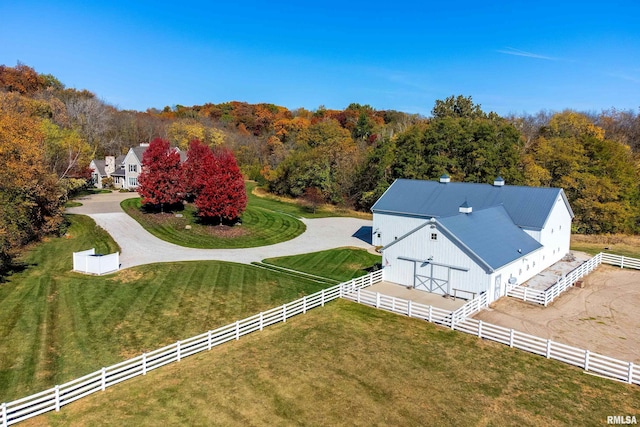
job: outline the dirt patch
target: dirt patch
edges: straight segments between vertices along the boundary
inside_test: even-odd
[[[602,265],[583,280],[584,288],[571,288],[547,307],[532,304],[508,297],[503,297],[491,306],[490,310],[483,311],[474,316],[477,319],[559,342],[623,360],[640,364],[640,284],[640,271],[623,269]]]
[[[115,276],[112,280],[121,282],[122,283],[129,283],[137,281],[143,277],[141,272],[129,269],[124,270],[120,270]]]

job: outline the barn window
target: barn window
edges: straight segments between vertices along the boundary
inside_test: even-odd
[[[554,229],[552,227],[551,231],[552,235],[554,233]]]
[[[431,233],[430,237],[432,239],[430,240],[436,241],[437,239],[437,233]]]
[[[535,267],[535,261],[533,261],[533,267]]]
[[[559,224],[559,230],[563,229],[562,228],[561,224],[560,226]]]

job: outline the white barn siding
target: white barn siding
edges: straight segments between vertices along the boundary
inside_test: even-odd
[[[385,246],[421,225],[427,221],[423,218],[411,217],[400,217],[397,215],[380,214],[373,215],[372,236],[372,244],[375,246]]]
[[[498,269],[491,275],[490,284],[490,291],[489,295],[490,301],[496,300],[498,298],[505,295],[506,287],[508,282],[511,277],[515,278],[517,284],[522,284],[536,275],[545,269],[542,259],[543,253],[543,247],[536,251],[526,255]],[[497,276],[500,276],[500,290],[497,295],[495,281]]]
[[[385,280],[407,286],[414,286],[414,263],[397,258],[404,257],[426,260],[432,256],[434,263],[444,264],[469,269],[466,272],[452,269],[450,279],[450,287],[479,294],[488,290],[489,276],[486,271],[443,234],[426,226],[399,242],[385,249],[383,253],[384,276]],[[442,267],[434,268],[434,276],[440,279],[447,278],[447,269]],[[428,265],[421,267],[417,264],[417,273],[423,275],[430,273],[430,269]],[[431,233],[437,233],[437,240],[431,240]]]
[[[550,266],[564,257],[570,250],[571,221],[572,219],[563,199],[560,195],[556,201],[546,222],[544,227],[541,231],[540,243],[544,246],[544,259],[543,263],[545,268]]]

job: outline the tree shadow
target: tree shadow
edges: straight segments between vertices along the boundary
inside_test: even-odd
[[[11,276],[15,274],[23,272],[32,267],[34,267],[38,264],[31,263],[17,262],[15,261],[10,263],[6,266],[4,268],[0,268],[0,283],[6,283]]]
[[[219,217],[201,217],[195,214],[194,215],[194,222],[197,224],[207,226],[218,226],[220,225],[232,227],[233,226],[242,224],[241,218],[237,218],[230,220],[225,218]]]
[[[144,213],[154,214],[161,213],[172,213],[181,212],[185,210],[185,205],[181,202],[170,204],[153,204],[149,203],[141,205],[140,210]]]

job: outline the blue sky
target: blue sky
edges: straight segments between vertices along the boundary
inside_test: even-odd
[[[327,0],[320,2],[263,1],[219,2],[214,0],[181,2],[145,1],[0,1],[0,63],[14,67],[18,61],[59,78],[66,86],[91,90],[106,102],[123,109],[143,110],[179,104],[187,106],[231,101],[268,102],[294,109],[300,107],[314,110],[320,105],[341,110],[353,102],[428,116],[436,100],[459,94],[472,97],[485,110],[502,114],[561,110],[598,111],[612,107],[639,111],[640,95],[640,4],[637,0],[600,2],[584,1],[435,2]]]

